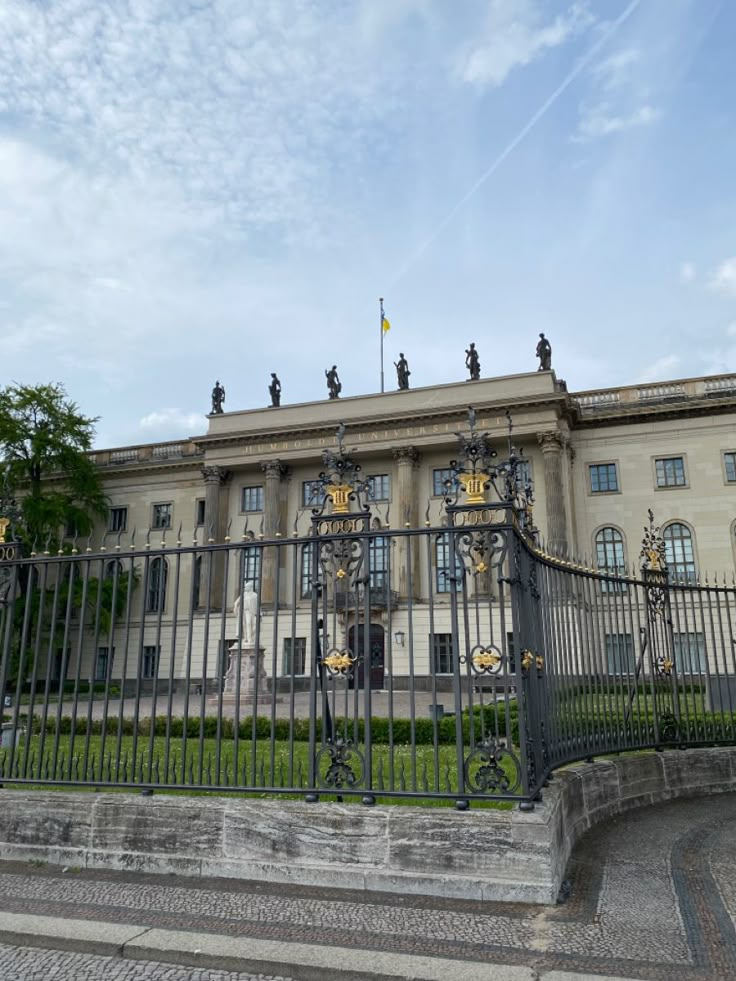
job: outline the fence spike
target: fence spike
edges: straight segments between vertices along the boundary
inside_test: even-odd
[[[115,551],[118,552],[121,550],[121,546],[122,528],[118,531],[118,533],[115,547]]]
[[[162,548],[162,549],[166,548],[166,533],[167,529],[163,527],[162,531],[162,535],[160,544],[160,548]]]
[[[259,540],[263,540],[264,536],[265,520],[265,511],[261,517],[258,536]]]
[[[183,523],[181,520],[180,522],[177,534],[177,547],[182,547],[182,539]]]
[[[388,502],[386,507],[385,526],[387,529],[390,528],[390,502]]]
[[[208,535],[208,543],[211,544],[215,543],[214,530],[214,524],[211,522],[209,526]]]
[[[230,535],[232,524],[232,517],[229,518],[226,530],[225,537],[224,539],[225,543],[229,543],[231,540],[231,535]]]
[[[145,546],[146,549],[150,549],[151,545],[150,544],[151,528],[149,527],[147,531]]]
[[[135,526],[134,526],[131,537],[130,550],[135,550],[135,544],[136,532],[137,530]]]
[[[431,527],[430,514],[430,507],[431,503],[429,497],[427,503],[427,507],[425,513],[425,527]]]

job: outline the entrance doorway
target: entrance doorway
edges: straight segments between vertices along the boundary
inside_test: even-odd
[[[362,659],[359,661],[356,681],[360,689],[364,686],[366,662],[369,664],[370,676],[370,686],[372,690],[379,690],[384,688],[385,637],[383,626],[371,623],[369,629],[369,644],[370,650],[368,659],[364,656],[365,632],[363,625],[358,626],[356,639],[356,625],[350,626],[348,634],[348,645],[355,655]]]

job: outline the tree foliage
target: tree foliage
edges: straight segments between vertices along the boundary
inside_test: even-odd
[[[96,467],[89,457],[97,419],[85,417],[60,384],[41,385],[12,385],[0,390],[0,455],[2,455],[6,488],[18,497],[21,514],[21,534],[30,542],[36,541],[40,544],[50,538],[55,540],[68,527],[83,536],[90,533],[96,516],[104,516],[107,502]]]

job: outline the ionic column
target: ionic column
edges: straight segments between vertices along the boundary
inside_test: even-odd
[[[288,469],[279,459],[263,462],[261,468],[264,474],[264,538],[273,540],[280,531],[281,497],[281,482],[288,473]],[[279,551],[276,547],[264,549],[262,571],[262,580],[261,597],[262,603],[274,604],[275,595],[275,582]]]
[[[417,503],[418,497],[415,484],[415,476],[419,466],[420,454],[413,445],[393,449],[393,455],[397,465],[397,481],[396,506],[393,512],[396,517],[394,523],[396,528],[417,527]],[[411,549],[412,598],[420,598],[419,541],[418,536],[398,538],[395,562],[397,573],[395,579],[400,599],[406,600],[409,595],[409,549]]]
[[[550,431],[536,434],[542,450],[544,462],[545,492],[547,524],[547,542],[551,550],[563,553],[568,547],[568,537],[563,468],[565,442],[562,435],[557,431]]]
[[[221,542],[224,538],[226,519],[226,509],[223,505],[222,487],[226,484],[230,476],[228,471],[217,465],[210,465],[202,467],[202,473],[205,486],[205,511],[204,520],[205,544]],[[207,583],[210,583],[209,600],[210,609],[220,609],[222,605],[222,595],[225,553],[205,553],[202,565],[200,588],[201,606],[206,602]]]

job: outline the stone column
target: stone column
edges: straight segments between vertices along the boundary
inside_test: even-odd
[[[288,473],[288,469],[280,460],[276,459],[260,464],[265,477],[264,485],[264,520],[263,531],[265,539],[273,539],[280,532],[281,500],[281,481]],[[279,549],[273,547],[264,549],[262,564],[262,581],[261,600],[263,604],[275,604],[275,586],[276,570],[279,557]]]
[[[393,456],[397,464],[397,475],[396,504],[392,511],[395,516],[393,524],[396,528],[417,527],[418,521],[418,499],[415,478],[421,456],[414,446],[406,446],[393,449]],[[409,595],[409,548],[411,552],[412,598],[420,598],[419,537],[398,538],[394,561],[397,572],[394,576],[394,584],[398,587],[399,599],[406,600]]]
[[[559,431],[539,432],[537,437],[543,453],[544,465],[547,529],[547,543],[550,549],[557,552],[564,552],[568,547],[568,524],[565,503],[565,489],[563,473],[564,448],[565,440]]]
[[[204,522],[205,544],[222,543],[225,534],[226,516],[226,509],[223,505],[222,489],[229,479],[230,475],[228,471],[217,465],[208,465],[201,468],[205,485],[205,511]],[[200,605],[205,605],[207,601],[206,591],[208,581],[210,584],[209,603],[210,609],[221,609],[224,569],[226,557],[224,553],[212,553],[206,552],[202,564],[200,590]]]

